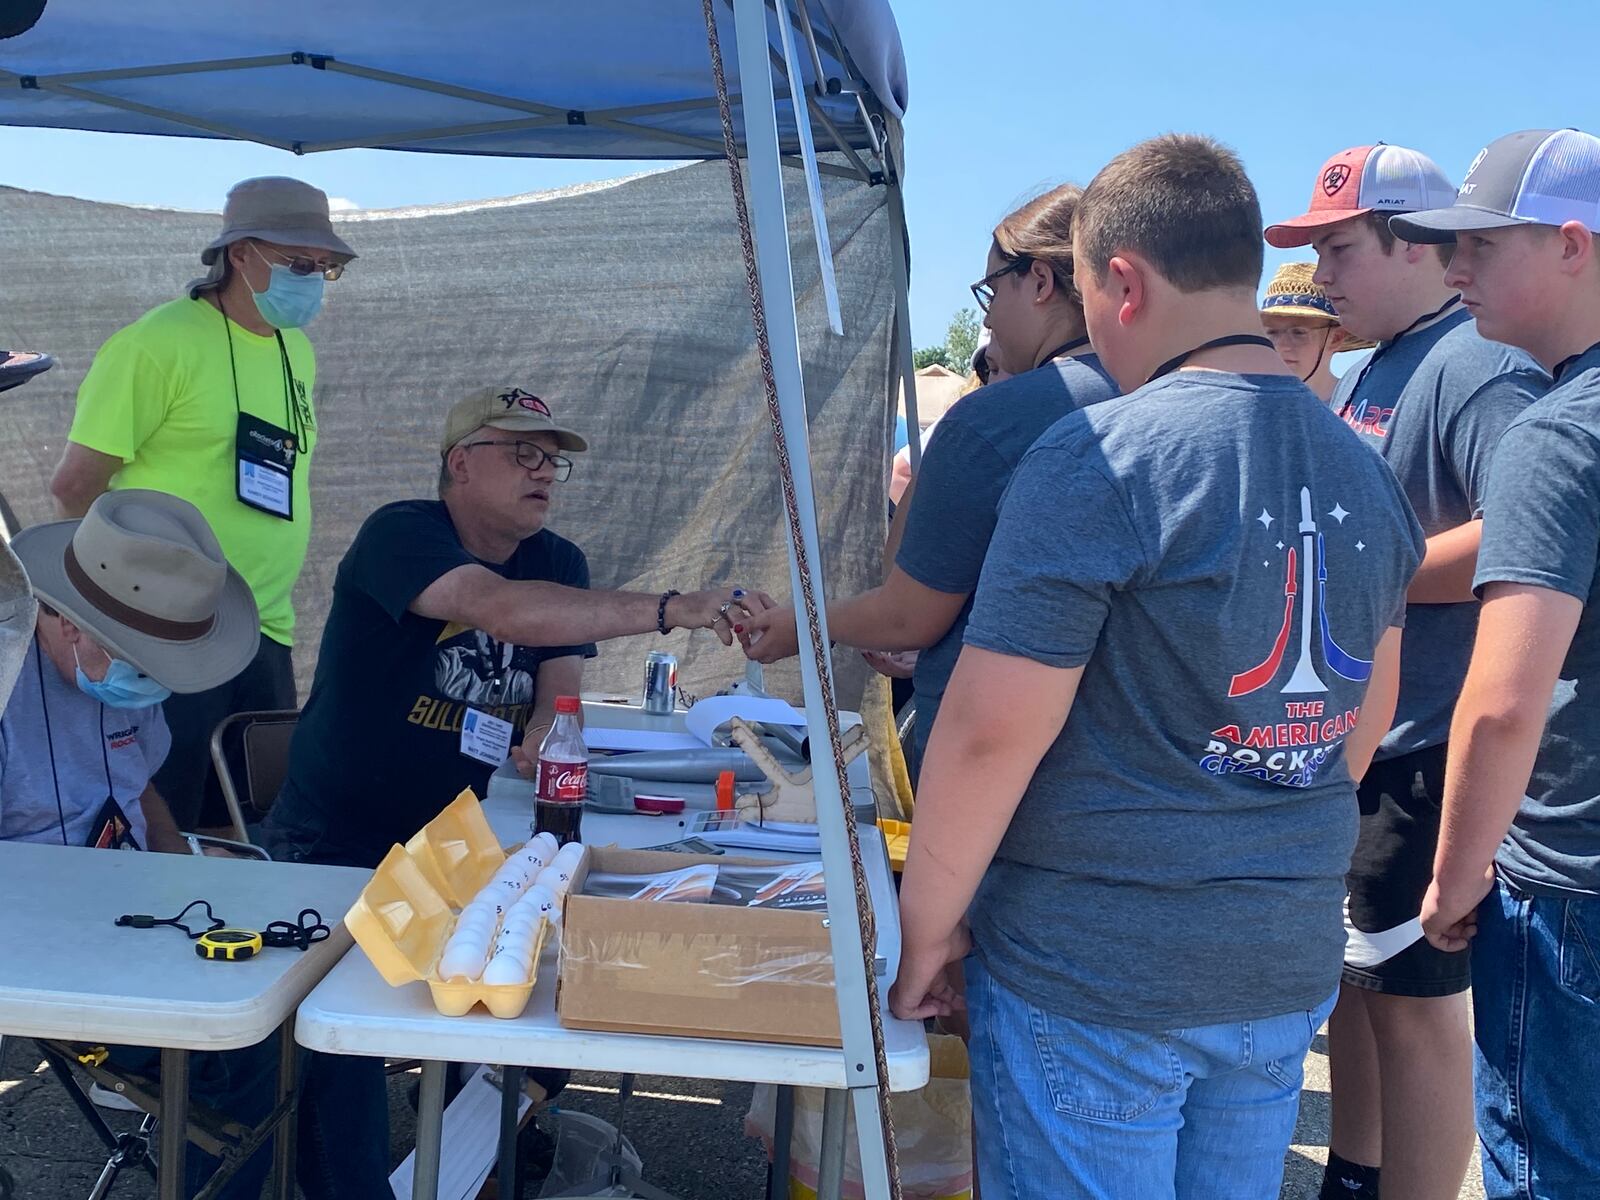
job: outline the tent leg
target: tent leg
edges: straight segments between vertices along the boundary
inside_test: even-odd
[[[900,380],[904,391],[911,473],[914,478],[920,468],[922,451],[917,401],[914,353],[910,327],[909,298],[909,267],[908,244],[902,191],[898,179],[888,180],[887,188],[896,298],[894,326],[895,350],[900,370]]]
[[[816,600],[816,614],[806,613],[804,645],[815,635],[827,646],[825,599],[808,442],[805,400],[772,77],[765,0],[734,0],[738,60],[747,143],[752,222],[778,403],[790,458],[798,515],[798,536],[805,550],[807,582]],[[828,910],[843,1044],[846,1088],[862,1089],[857,1128],[867,1200],[886,1200],[891,1194],[886,1147],[881,1133],[880,1108],[889,1098],[876,1090],[876,1061],[867,989],[878,985],[866,971],[862,920],[853,886],[849,836],[839,783],[839,763],[828,732],[824,696],[833,686],[830,663],[803,651],[799,656],[813,764],[813,782],[828,897]],[[792,594],[801,596],[801,577],[794,529],[789,531]]]

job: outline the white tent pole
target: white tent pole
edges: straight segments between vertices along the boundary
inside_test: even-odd
[[[811,129],[810,100],[805,89],[788,8],[783,4],[777,14],[782,50],[783,71],[790,96],[806,179],[808,197],[819,264],[820,277],[831,330],[841,337],[844,332],[830,239]]]
[[[909,266],[903,198],[897,170],[890,170],[887,182],[896,305],[894,335],[906,410],[909,458],[912,478],[919,472],[922,455],[921,434],[919,425],[914,354],[910,328],[909,297]]]
[[[745,123],[752,219],[777,398],[789,452],[810,590],[816,599],[816,613],[806,615],[805,647],[818,637],[827,646],[825,595],[810,463],[804,390],[764,0],[734,0],[737,48]],[[889,1099],[877,1091],[876,1062],[866,989],[878,986],[865,972],[862,914],[858,911],[839,778],[840,764],[828,730],[823,690],[832,691],[831,665],[803,651],[799,656],[813,764],[812,778],[827,890],[830,937],[843,1045],[843,1064],[855,1114],[866,1196],[871,1200],[888,1200],[890,1188],[880,1109]],[[791,531],[790,561],[793,595],[802,595],[799,564]],[[818,1181],[832,1191],[834,1180]]]

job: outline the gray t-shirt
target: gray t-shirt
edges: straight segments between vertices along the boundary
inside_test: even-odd
[[[1499,866],[1511,879],[1531,892],[1600,896],[1600,652],[1600,349],[1597,345],[1564,371],[1557,386],[1513,423],[1502,439],[1489,485],[1475,588],[1494,582],[1527,584],[1576,596],[1585,606],[1557,682],[1547,723],[1526,796],[1497,858]]]
[[[148,848],[141,796],[155,771],[165,759],[172,741],[160,705],[134,710],[103,706],[66,680],[33,641],[0,720],[0,839],[85,846],[107,799],[107,779],[139,845]]]
[[[1117,396],[1117,388],[1093,353],[1058,359],[963,397],[940,419],[924,457],[895,565],[926,587],[953,595],[975,591],[995,525],[1000,499],[1019,461],[1040,434],[1069,412]],[[917,707],[915,732],[918,751],[924,750],[947,683],[959,656],[972,602],[970,597],[942,639],[919,655],[914,680]]]
[[[967,645],[1085,672],[1062,733],[1045,753],[981,886],[971,917],[977,951],[1004,984],[1048,1011],[1104,1024],[1159,1030],[1260,1017],[1313,1007],[1333,993],[1342,966],[1344,882],[1356,836],[1357,806],[1343,744],[1361,708],[1376,647],[1387,629],[1404,623],[1404,591],[1420,560],[1424,541],[1395,478],[1303,384],[1290,377],[1195,371],[1171,374],[1131,394],[1070,415],[1043,436],[1019,466],[1005,500],[966,634]]]
[[[1388,462],[1400,482],[1427,537],[1467,524],[1480,514],[1493,450],[1509,422],[1548,387],[1548,378],[1524,352],[1481,338],[1469,313],[1459,307],[1433,325],[1380,345],[1371,357],[1344,375],[1330,406]],[[1395,724],[1376,756],[1382,760],[1446,742],[1455,701],[1464,681],[1476,629],[1478,604],[1411,605],[1403,638],[1401,681]]]

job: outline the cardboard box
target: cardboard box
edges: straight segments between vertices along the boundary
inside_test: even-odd
[[[582,1029],[709,1037],[835,1047],[841,1044],[830,939],[824,913],[710,904],[625,900],[580,894],[588,871],[627,873],[666,872],[702,863],[721,865],[771,865],[764,860],[592,847],[565,901],[556,1010],[563,1026]]]

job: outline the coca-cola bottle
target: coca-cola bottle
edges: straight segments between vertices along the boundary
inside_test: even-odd
[[[581,841],[581,821],[586,795],[588,752],[578,717],[581,702],[574,696],[557,697],[555,721],[540,747],[537,767],[535,833],[548,832],[554,835],[562,845]]]

